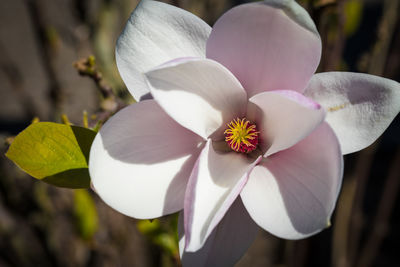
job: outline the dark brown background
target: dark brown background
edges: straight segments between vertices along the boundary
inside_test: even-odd
[[[0,266],[173,266],[175,262],[138,231],[135,220],[124,216],[114,211],[93,195],[99,217],[99,229],[91,240],[84,239],[77,230],[73,209],[73,191],[49,186],[26,175],[5,158],[4,154],[7,149],[5,138],[16,134],[28,126],[34,116],[38,116],[41,120],[60,121],[60,114],[67,114],[72,122],[80,124],[83,110],[93,113],[98,109],[99,103],[98,93],[93,82],[87,78],[80,77],[72,66],[73,62],[94,53],[106,80],[120,94],[127,93],[115,67],[114,58],[115,41],[136,2],[128,0],[0,0],[0,141],[1,145],[0,172]],[[399,197],[400,179],[400,122],[399,115],[379,141],[364,151],[347,156],[344,182],[338,205],[332,220],[332,227],[313,237],[302,241],[287,241],[276,238],[263,231],[237,266],[400,266],[399,252],[400,248],[400,201]],[[323,40],[323,56],[319,71],[340,70],[365,72],[379,75],[400,81],[400,0],[304,0],[299,2],[308,9],[315,20]],[[176,0],[171,3],[193,12],[211,24],[227,9],[241,1],[219,0]],[[358,2],[363,6],[360,23],[354,34],[348,35],[344,30],[346,23],[356,19],[345,12],[348,2]]]

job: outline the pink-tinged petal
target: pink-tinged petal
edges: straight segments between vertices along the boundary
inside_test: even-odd
[[[335,205],[342,182],[343,162],[339,144],[333,131],[327,123],[323,124],[307,137],[294,146],[271,156],[254,168],[241,194],[244,205],[252,218],[262,228],[279,237],[289,239],[298,239],[307,237],[316,233],[329,226],[329,221]]]
[[[152,68],[175,58],[189,56],[204,57],[206,42],[211,31],[211,27],[199,18],[192,14],[179,8],[164,3],[153,1],[145,0],[140,2],[131,15],[126,25],[117,42],[116,49],[116,60],[118,68],[123,79],[130,92],[136,100],[141,100],[144,98],[149,98],[149,90],[142,74]]]
[[[208,59],[190,58],[177,60],[163,65],[145,74],[150,86],[151,93],[154,98],[167,113],[180,124],[196,133],[206,139],[212,134],[214,140],[223,138],[223,132],[228,122],[234,118],[241,117],[245,114],[247,100],[246,93],[235,77],[223,66],[217,62]]]
[[[181,212],[180,214],[178,226],[179,242],[179,246],[182,265],[185,267],[198,267],[215,266],[222,267],[227,266],[232,266],[238,261],[251,245],[257,235],[259,228],[250,217],[248,213],[244,207],[240,198],[236,198],[236,199],[220,222],[211,233],[203,247],[199,250],[195,252],[190,252],[184,251],[185,245],[185,238],[183,230],[183,215]]]
[[[326,109],[327,113],[326,119],[335,132],[339,140],[343,154],[346,154],[358,151],[372,144],[385,130],[400,111],[400,84],[395,81],[371,75],[366,74],[343,72],[328,72],[314,75],[305,93],[309,97],[320,103]]]
[[[188,183],[185,195],[184,211],[186,251],[192,252],[200,249],[206,241],[208,237],[227,211],[239,194],[246,182],[249,174],[256,164],[260,161],[261,157],[255,160],[248,158],[243,154],[234,152],[222,153],[214,150],[211,140],[208,140],[194,167]]]
[[[97,194],[111,207],[126,215],[137,218],[153,218],[178,211],[182,209],[187,182],[194,164],[200,152],[201,138],[179,125],[166,114],[154,100],[147,100],[127,107],[120,111],[107,121],[95,138],[91,148],[89,162],[89,170],[93,185]]]
[[[319,63],[321,52],[321,41],[313,21],[305,10],[293,0],[278,1],[274,0],[260,2],[241,5],[230,10],[221,17],[215,24],[207,43],[206,56],[223,64],[238,78],[250,97],[260,92],[271,90],[295,90],[302,93]]]
[[[259,137],[261,150],[267,156],[282,150],[289,148],[307,136],[319,125],[323,122],[325,115],[325,111],[319,104],[304,96],[294,91],[284,90],[259,93],[249,99],[247,116],[251,121],[255,122],[260,133]]]

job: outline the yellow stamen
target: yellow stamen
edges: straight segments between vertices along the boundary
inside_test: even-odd
[[[251,123],[245,118],[241,119],[237,118],[233,120],[228,124],[227,123],[228,128],[224,132],[225,136],[226,134],[225,140],[234,151],[239,152],[243,152],[247,153],[253,151],[257,147],[258,141],[258,135],[259,133],[256,128],[256,125]]]

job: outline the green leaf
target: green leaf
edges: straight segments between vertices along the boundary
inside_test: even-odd
[[[174,214],[169,216],[167,220],[162,223],[157,219],[150,222],[149,220],[141,220],[137,222],[137,227],[140,232],[148,237],[151,241],[153,243],[158,246],[169,255],[173,257],[176,255],[179,255],[178,241],[177,228],[178,218],[178,214]]]
[[[162,232],[161,226],[159,220],[156,219],[151,221],[147,220],[141,220],[137,222],[137,227],[140,232],[150,237],[154,236]]]
[[[43,181],[60,187],[77,188],[88,188],[90,185],[90,179],[88,171],[88,160],[91,145],[96,134],[96,132],[86,128],[48,122],[41,122],[32,124],[19,134],[15,138],[6,154],[6,156],[24,171],[34,177]]]
[[[170,233],[163,233],[154,237],[153,242],[158,245],[167,252],[171,255],[174,255],[179,254],[178,242],[176,242],[174,235],[173,235]]]
[[[76,220],[76,225],[79,232],[84,239],[89,239],[93,237],[98,228],[98,217],[96,207],[92,198],[90,194],[85,190],[75,190],[74,201],[74,213]]]

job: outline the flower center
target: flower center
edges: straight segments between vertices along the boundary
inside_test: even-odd
[[[225,141],[227,142],[231,149],[237,152],[248,153],[256,149],[258,144],[258,136],[259,132],[257,130],[256,125],[251,122],[245,118],[240,119],[239,118],[232,120],[228,125],[227,123],[228,128],[224,131],[225,137]]]

